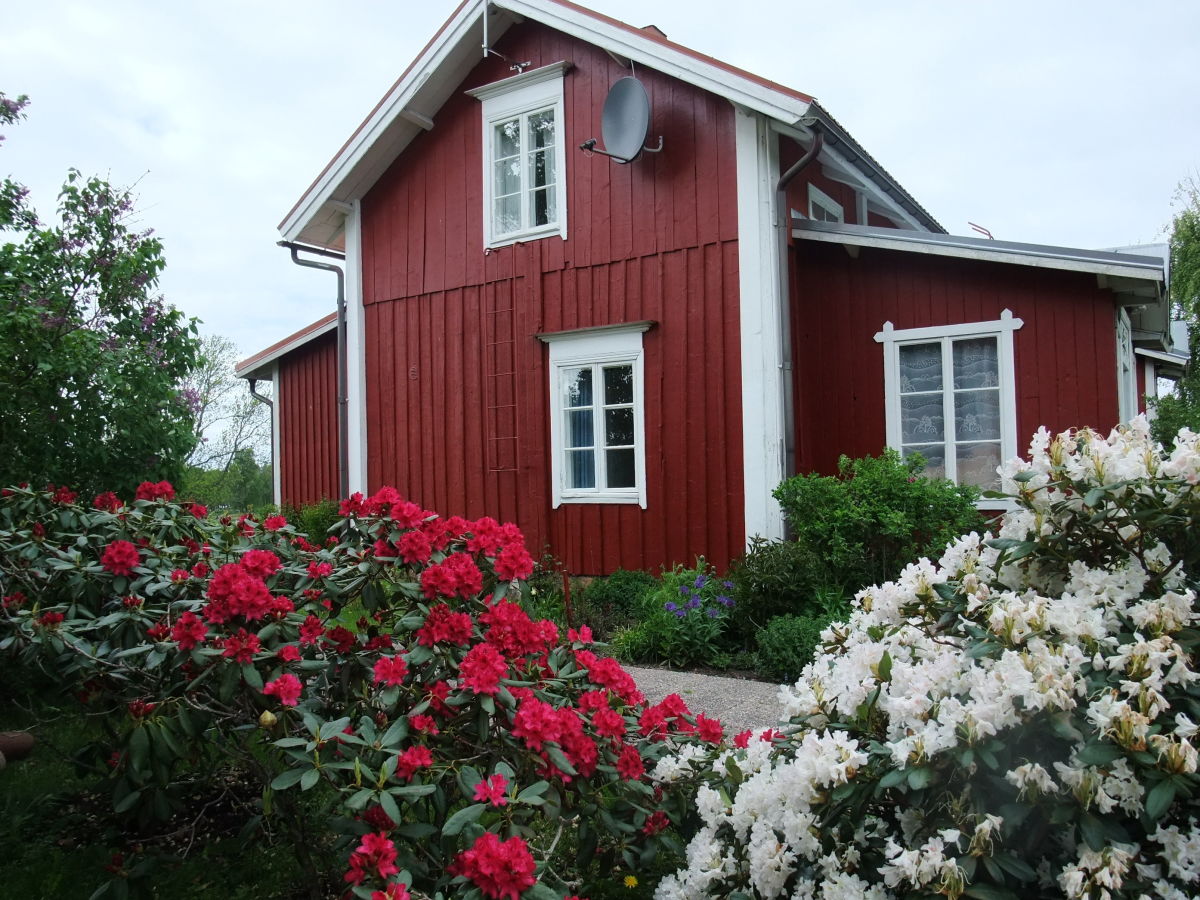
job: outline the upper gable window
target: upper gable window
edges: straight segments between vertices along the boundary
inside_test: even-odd
[[[468,91],[482,101],[483,129],[484,245],[492,247],[553,235],[566,238],[566,211],[563,76],[570,63],[557,63]]]
[[[810,220],[842,223],[844,222],[844,211],[842,205],[811,183],[808,185],[809,205],[809,216]]]

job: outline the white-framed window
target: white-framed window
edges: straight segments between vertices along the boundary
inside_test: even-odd
[[[997,466],[1017,453],[1013,334],[1024,322],[1005,309],[999,320],[946,326],[895,330],[888,321],[874,339],[883,344],[884,360],[887,443],[906,457],[919,452],[926,460],[926,474],[990,490],[998,486]]]
[[[844,223],[844,209],[838,202],[814,185],[809,182],[808,189],[809,211],[808,216],[811,220]]]
[[[549,346],[549,377],[552,495],[555,509],[563,503],[634,503],[646,507],[643,334],[652,323],[640,322],[623,325],[539,335]]]
[[[1116,347],[1118,390],[1118,414],[1121,422],[1128,422],[1138,414],[1139,408],[1132,326],[1128,310],[1120,307],[1116,313]]]
[[[483,144],[484,246],[489,248],[552,235],[567,237],[566,190],[566,168],[563,77],[570,64],[559,62],[468,91],[481,101],[483,121],[482,134]]]

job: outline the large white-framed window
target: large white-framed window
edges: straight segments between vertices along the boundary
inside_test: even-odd
[[[844,209],[838,202],[814,185],[809,182],[808,189],[809,212],[808,216],[811,220],[831,222],[844,223]]]
[[[564,503],[630,503],[646,507],[644,376],[642,335],[651,325],[650,321],[622,325],[538,335],[549,347],[549,377],[552,501],[555,508]]]
[[[468,91],[482,102],[483,131],[484,245],[488,248],[554,235],[567,237],[565,128],[563,78],[571,63],[559,62]]]
[[[1013,334],[1024,322],[1005,309],[997,321],[897,330],[888,321],[874,339],[883,344],[884,356],[887,443],[906,457],[918,452],[926,459],[926,474],[990,490],[998,486],[997,466],[1017,454],[1016,415]]]

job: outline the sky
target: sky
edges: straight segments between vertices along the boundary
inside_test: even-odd
[[[904,0],[844,0],[838,3],[685,0],[583,0],[599,11],[637,26],[655,24],[677,42],[815,96],[903,186],[953,234],[972,234],[969,221],[985,226],[999,239],[1096,249],[1166,240],[1176,185],[1200,167],[1200,3],[1171,0],[1001,3]],[[0,169],[28,186],[43,218],[49,217],[68,167],[136,187],[141,227],[152,227],[164,242],[167,265],[160,287],[173,305],[202,320],[201,332],[228,336],[247,356],[333,310],[333,277],[295,266],[277,242],[279,221],[458,3],[451,0],[344,2],[336,11],[310,0],[168,4],[131,0],[84,3],[45,0],[5,14],[0,36],[0,92],[30,95],[27,121],[4,130]]]

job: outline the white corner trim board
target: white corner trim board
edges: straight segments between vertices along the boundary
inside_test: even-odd
[[[348,489],[350,493],[367,491],[366,373],[361,238],[361,201],[355,200],[345,222],[346,248],[346,267],[347,389],[347,433]]]
[[[740,353],[741,358],[744,507],[746,541],[757,535],[777,541],[785,536],[782,509],[771,493],[783,478],[784,414],[783,370],[781,363],[781,272],[774,217],[777,144],[764,116],[735,105],[735,132],[738,222]]]

